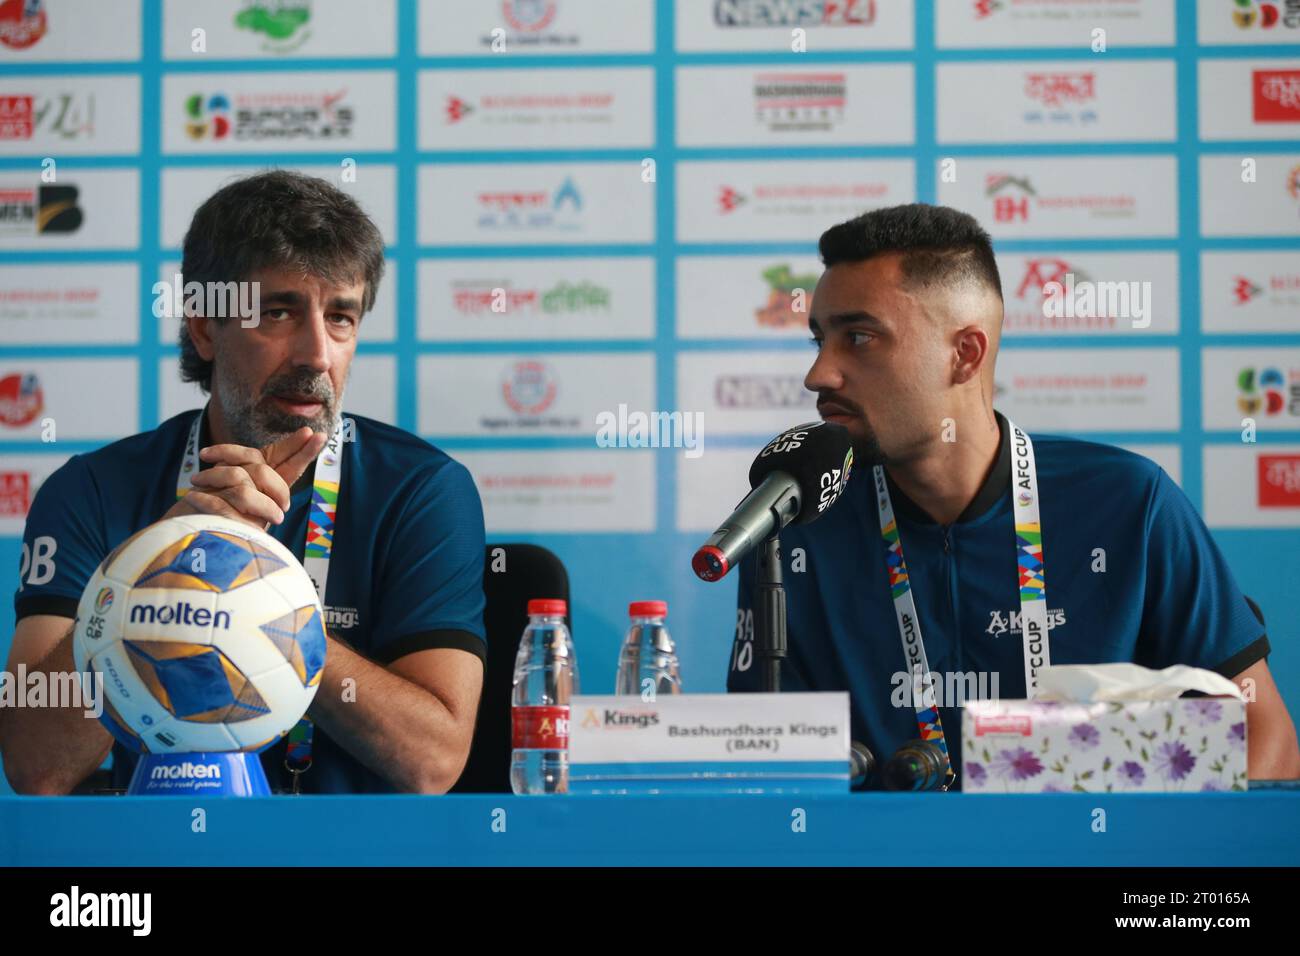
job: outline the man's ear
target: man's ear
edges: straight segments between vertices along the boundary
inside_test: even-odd
[[[196,315],[188,315],[185,320],[190,338],[201,358],[205,361],[212,361],[215,354],[215,347],[211,335],[213,324],[207,317]]]
[[[984,364],[990,360],[990,341],[987,333],[980,325],[971,325],[957,331],[955,341],[955,362],[953,372],[953,384],[963,384],[979,376]]]

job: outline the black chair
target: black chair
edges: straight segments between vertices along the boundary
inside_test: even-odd
[[[466,768],[450,793],[511,793],[509,774],[512,745],[511,734],[511,695],[514,666],[520,638],[527,623],[527,602],[535,598],[569,599],[569,579],[563,563],[551,551],[535,544],[488,544],[486,551],[483,587],[486,599],[484,621],[488,644],[487,662],[475,731]]]

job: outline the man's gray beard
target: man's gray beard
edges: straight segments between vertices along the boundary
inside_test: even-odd
[[[332,435],[338,418],[338,397],[326,404],[318,414],[313,416],[292,415],[271,407],[258,407],[257,401],[244,394],[237,388],[232,388],[218,375],[213,376],[213,397],[220,402],[227,427],[235,444],[252,448],[264,448],[290,435],[305,425]]]

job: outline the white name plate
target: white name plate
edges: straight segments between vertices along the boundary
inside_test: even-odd
[[[668,695],[649,702],[634,696],[574,696],[570,702],[569,764],[748,763],[762,762],[839,764],[847,777],[849,746],[849,694],[844,692],[760,694],[756,693]]]

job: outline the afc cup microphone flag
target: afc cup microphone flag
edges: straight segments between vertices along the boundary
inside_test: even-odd
[[[731,515],[693,556],[692,569],[704,581],[718,581],[754,547],[792,522],[807,523],[821,516],[839,497],[848,480],[854,462],[850,435],[842,425],[824,422],[813,422],[796,426],[775,437],[760,452],[750,469],[749,478],[752,490]]]

